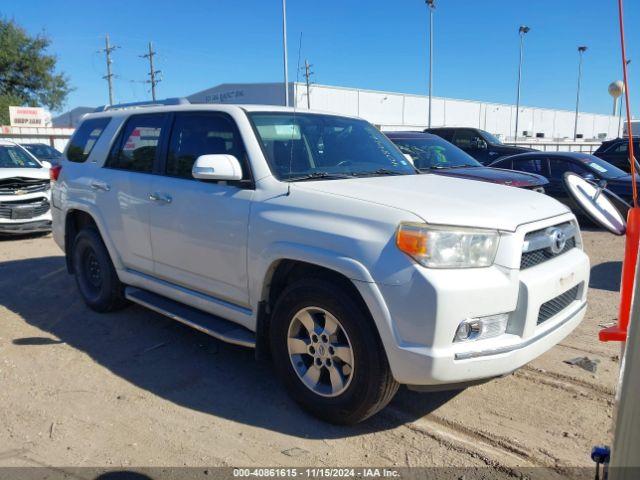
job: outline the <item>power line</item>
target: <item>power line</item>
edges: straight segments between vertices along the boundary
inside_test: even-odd
[[[105,53],[106,57],[106,62],[107,74],[104,76],[102,78],[107,80],[108,84],[109,100],[109,104],[113,106],[113,79],[115,75],[112,73],[111,64],[112,66],[111,53],[116,49],[121,47],[117,46],[111,45],[108,33],[105,38],[105,48],[97,52],[100,53]]]
[[[149,61],[149,65],[150,69],[149,74],[150,79],[146,82],[151,84],[151,88],[152,100],[155,101],[156,99],[156,85],[162,80],[157,77],[162,71],[154,69],[153,59],[157,52],[153,51],[152,41],[148,43],[148,53],[139,57],[143,58],[147,58]]]
[[[305,58],[305,63],[303,68],[305,73],[304,74],[306,81],[305,80],[306,86],[307,106],[309,110],[311,108],[310,103],[310,86],[312,82],[310,81],[310,77],[315,73],[311,71],[312,64],[309,64],[308,60],[306,59]]]

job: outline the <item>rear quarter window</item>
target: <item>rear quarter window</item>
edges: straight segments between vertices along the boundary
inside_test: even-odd
[[[98,118],[85,120],[76,131],[70,141],[67,149],[66,156],[69,161],[80,163],[85,162],[89,156],[95,144],[102,134],[104,130],[110,121],[109,117]]]

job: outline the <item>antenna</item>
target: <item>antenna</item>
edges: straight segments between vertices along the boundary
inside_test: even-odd
[[[296,82],[294,90],[293,109],[293,118],[291,135],[290,146],[290,153],[289,174],[290,178],[292,173],[293,153],[293,145],[295,130],[295,126],[297,102],[297,86],[299,78],[300,67],[300,63],[302,39],[302,32],[300,32],[299,46],[297,64],[296,78]],[[288,182],[287,196],[290,195],[291,188],[291,181]]]

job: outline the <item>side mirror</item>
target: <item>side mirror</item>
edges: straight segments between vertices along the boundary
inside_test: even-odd
[[[192,176],[197,179],[201,180],[220,181],[236,181],[242,179],[242,169],[238,160],[235,156],[227,154],[208,154],[199,156],[194,163],[192,169]]]
[[[52,164],[48,161],[42,161],[40,162],[43,168],[50,169],[52,168]]]

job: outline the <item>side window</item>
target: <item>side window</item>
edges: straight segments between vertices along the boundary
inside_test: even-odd
[[[163,114],[154,114],[152,115],[135,115],[128,119],[123,132],[121,144],[116,145],[105,165],[106,167],[144,173],[152,173],[160,138],[167,116]]]
[[[576,163],[560,159],[558,160],[554,160],[552,159],[549,163],[550,166],[551,178],[562,180],[565,172],[573,172],[578,174],[582,176],[586,174],[591,173],[588,169]]]
[[[622,154],[626,154],[628,151],[628,142],[623,142],[621,143],[611,150],[612,152]]]
[[[213,113],[188,113],[184,114],[176,114],[169,145],[166,166],[166,175],[192,179],[192,167],[195,161],[199,156],[207,154],[227,154],[234,155],[243,165],[244,161],[244,148],[239,134],[232,120],[225,115]],[[245,176],[248,170],[243,166]]]
[[[455,130],[451,129],[439,129],[432,132],[450,142],[452,142]]]
[[[503,161],[498,161],[495,165],[491,165],[491,167],[499,168],[504,169],[508,169],[512,170],[518,168],[515,168],[512,160],[508,159]]]
[[[69,161],[81,163],[86,161],[95,144],[110,121],[109,117],[98,118],[85,120],[76,131],[70,141],[67,150],[66,156]]]
[[[458,129],[455,134],[454,139],[454,144],[460,148],[464,149],[468,149],[473,148],[477,145],[478,139],[480,138],[478,134],[474,131],[469,129]]]
[[[542,175],[546,177],[548,176],[548,174],[545,167],[546,159],[540,158],[532,158],[530,159],[523,159],[514,161],[513,169],[516,170],[531,173]]]

